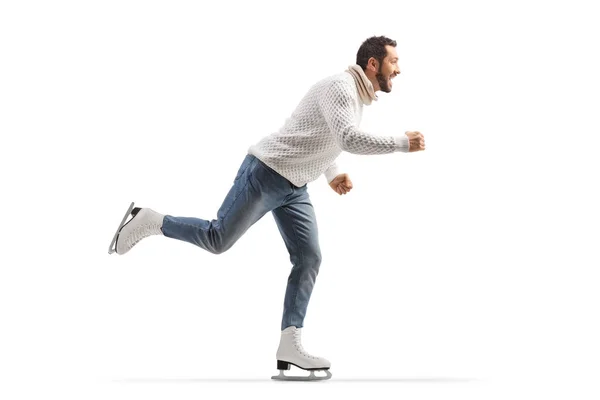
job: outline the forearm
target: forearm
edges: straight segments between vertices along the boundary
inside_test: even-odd
[[[324,173],[326,179],[329,184],[340,172],[339,173],[339,168],[336,162],[333,162],[327,169]]]
[[[349,124],[344,128],[334,133],[338,145],[342,150],[350,153],[364,155],[387,154],[397,152],[409,152],[409,141],[407,135],[399,136],[380,136],[372,135],[362,131],[353,125]]]

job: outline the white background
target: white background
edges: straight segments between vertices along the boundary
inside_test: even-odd
[[[5,399],[36,398],[87,399],[181,399],[246,397],[277,398],[379,398],[598,398],[599,342],[598,170],[599,99],[598,24],[589,2],[380,1],[376,3],[340,1],[267,2],[119,1],[5,1],[0,7],[0,115],[3,230],[0,278],[0,397]],[[111,238],[129,203],[173,215],[213,219],[249,146],[281,126],[309,87],[318,80],[348,68],[364,38],[382,34],[397,40],[401,72],[390,94],[379,93],[379,101],[365,108],[362,128],[374,134],[398,135],[412,129],[424,133],[426,152],[367,157],[343,153],[337,161],[354,182],[354,191],[340,198],[321,178],[308,186],[318,219],[323,261],[305,322],[305,349],[332,361],[332,381],[309,384],[272,382],[286,280],[291,264],[271,214],[259,221],[227,253],[216,256],[187,243],[160,237],[148,238],[125,256],[106,254]]]

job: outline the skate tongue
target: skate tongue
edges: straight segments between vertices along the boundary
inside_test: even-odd
[[[286,328],[281,332],[285,333],[289,333],[299,329],[294,326],[290,326]]]

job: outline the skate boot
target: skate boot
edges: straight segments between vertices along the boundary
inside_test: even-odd
[[[141,240],[152,235],[163,235],[162,227],[164,216],[148,208],[133,208],[134,204],[132,201],[117,230],[109,247],[109,254],[116,253],[121,255],[126,253]],[[129,221],[125,222],[130,214],[132,218]]]
[[[332,375],[329,371],[330,366],[330,362],[323,358],[316,357],[309,354],[303,349],[301,342],[301,329],[294,326],[290,326],[281,332],[281,337],[279,347],[277,353],[277,369],[281,372],[276,376],[272,376],[272,379],[281,380],[310,381],[323,380],[330,379]],[[288,376],[283,373],[284,370],[289,370],[291,365],[310,372],[310,376]],[[324,371],[327,376],[316,376],[314,371]]]

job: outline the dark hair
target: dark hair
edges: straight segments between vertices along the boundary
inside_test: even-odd
[[[386,45],[396,47],[396,41],[384,36],[374,36],[365,40],[361,45],[357,53],[356,60],[356,64],[360,65],[364,71],[366,69],[368,61],[372,56],[381,64],[387,53]]]

